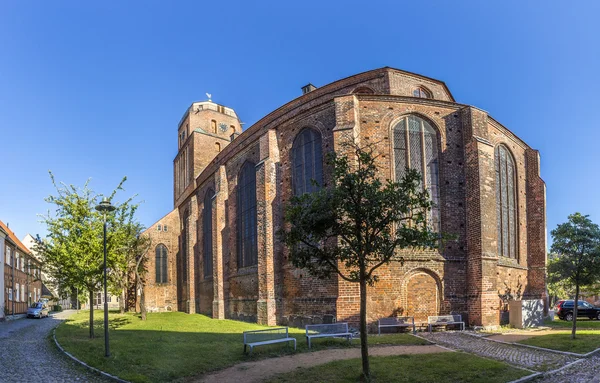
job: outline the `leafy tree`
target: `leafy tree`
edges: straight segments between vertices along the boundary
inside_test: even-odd
[[[550,307],[554,307],[561,298],[565,298],[573,296],[575,292],[574,286],[569,283],[569,281],[561,278],[560,275],[555,275],[554,271],[556,268],[553,264],[558,262],[560,256],[556,254],[550,253],[548,255],[548,267],[547,265],[548,272],[547,285],[550,302]]]
[[[45,269],[51,278],[59,283],[63,291],[88,292],[90,301],[90,338],[94,338],[93,319],[93,294],[102,285],[103,267],[103,215],[95,209],[102,196],[93,192],[89,187],[89,180],[80,188],[62,183],[57,184],[52,173],[50,172],[51,180],[56,190],[56,195],[51,195],[45,199],[54,208],[41,218],[46,225],[48,234],[44,240],[38,240],[34,247],[43,260]],[[106,216],[107,224],[107,267],[114,271],[122,267],[119,256],[128,239],[124,226],[133,224],[137,205],[131,204],[131,198],[118,205],[115,212]],[[121,190],[126,178],[123,179],[107,199],[113,201],[117,192]]]
[[[145,282],[147,257],[147,253],[151,245],[151,238],[146,235],[141,235],[144,230],[144,226],[136,222],[132,222],[122,226],[124,238],[122,242],[124,246],[117,253],[120,266],[115,274],[124,299],[121,300],[121,308],[123,313],[125,308],[123,304],[126,300],[127,291],[130,285],[130,277],[134,277],[136,290],[140,292],[140,308],[142,320],[146,320],[145,291]]]
[[[363,379],[370,381],[367,336],[367,285],[373,285],[378,281],[377,269],[392,261],[404,261],[397,250],[434,246],[438,236],[430,231],[427,224],[427,212],[432,208],[428,192],[422,188],[418,171],[408,169],[403,179],[398,182],[381,180],[372,146],[363,147],[350,143],[345,146],[349,155],[337,155],[333,152],[327,156],[327,162],[333,172],[330,186],[311,193],[291,198],[285,210],[287,229],[281,232],[282,238],[290,250],[290,259],[296,267],[307,269],[311,274],[319,278],[328,278],[336,274],[346,281],[360,284],[360,332]]]
[[[576,213],[569,216],[567,222],[558,225],[551,233],[553,240],[551,250],[557,257],[548,266],[549,277],[552,283],[564,281],[575,288],[572,334],[570,338],[575,339],[576,335],[577,305],[579,298],[581,286],[597,283],[600,279],[600,228],[589,219],[587,215]]]

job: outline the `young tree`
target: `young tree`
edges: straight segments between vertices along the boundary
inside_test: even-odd
[[[147,313],[145,301],[145,289],[147,268],[146,267],[148,252],[152,244],[151,238],[147,236],[138,235],[133,246],[133,253],[135,257],[135,271],[137,286],[137,288],[140,292],[140,305],[141,319],[146,321],[146,315]]]
[[[103,215],[95,209],[102,195],[97,195],[88,187],[89,179],[82,188],[62,183],[57,184],[52,173],[50,172],[51,180],[56,190],[56,195],[51,195],[45,200],[55,207],[41,218],[46,225],[48,234],[45,240],[38,240],[35,248],[43,260],[45,269],[52,279],[59,282],[63,289],[85,291],[89,294],[90,304],[90,338],[94,338],[93,317],[93,293],[101,286],[103,273]],[[106,216],[108,228],[107,233],[107,266],[113,271],[119,266],[116,249],[121,249],[126,238],[122,233],[123,223],[132,222],[136,206],[131,204],[131,198],[118,205],[115,212]],[[108,198],[112,201],[127,178],[123,179]]]
[[[347,144],[351,156],[330,154],[327,161],[333,173],[330,186],[311,193],[291,198],[285,210],[285,218],[289,228],[280,234],[290,251],[290,259],[296,267],[307,269],[313,276],[327,278],[336,274],[346,281],[360,284],[360,334],[363,378],[370,382],[367,336],[367,287],[378,281],[377,269],[392,261],[403,261],[397,250],[435,246],[438,236],[429,230],[427,222],[427,213],[432,208],[428,192],[422,188],[419,172],[407,169],[405,177],[397,182],[380,179],[372,146],[362,148],[354,144]]]
[[[551,251],[558,257],[548,265],[549,280],[553,283],[565,281],[575,288],[572,334],[571,338],[576,339],[576,326],[579,295],[581,286],[597,283],[600,279],[600,228],[589,219],[587,215],[576,213],[569,216],[567,222],[558,225],[551,233],[553,240]]]

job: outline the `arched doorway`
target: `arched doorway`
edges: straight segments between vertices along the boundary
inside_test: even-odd
[[[436,281],[433,276],[425,272],[417,272],[411,276],[406,285],[407,293],[407,297],[406,316],[414,316],[415,322],[427,322],[428,316],[438,315],[439,311],[439,289]]]

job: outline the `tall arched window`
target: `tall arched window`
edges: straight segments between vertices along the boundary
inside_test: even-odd
[[[203,231],[203,263],[204,277],[211,277],[213,273],[213,259],[212,255],[213,249],[213,225],[212,204],[212,200],[215,194],[213,190],[209,189],[206,193],[204,200],[203,207],[202,229]]]
[[[255,163],[246,162],[240,171],[238,179],[237,202],[237,219],[238,225],[237,230],[238,246],[238,267],[244,267],[256,265],[258,256],[257,241],[257,217],[256,194],[256,180]]]
[[[156,248],[155,252],[156,252],[156,260],[155,264],[156,274],[156,283],[168,283],[167,270],[167,249],[165,245],[159,244]]]
[[[418,170],[422,175],[421,187],[428,190],[433,205],[431,210],[428,214],[427,218],[430,229],[436,232],[440,231],[440,215],[439,168],[439,157],[436,130],[425,120],[416,116],[409,115],[403,118],[393,129],[395,168],[395,179],[399,181],[404,177],[407,168]]]
[[[517,221],[516,188],[516,173],[514,160],[508,149],[502,145],[498,145],[495,150],[496,193],[497,207],[498,245],[498,254],[506,257],[517,258]]]
[[[293,169],[293,189],[295,195],[299,195],[312,192],[318,190],[322,184],[323,172],[322,145],[321,134],[315,130],[307,128],[300,132],[294,141],[292,149]],[[316,181],[317,185],[313,184],[313,180]]]

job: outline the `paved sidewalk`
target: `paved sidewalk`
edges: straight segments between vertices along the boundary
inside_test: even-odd
[[[469,335],[459,332],[434,332],[431,334],[426,333],[421,336],[431,341],[447,347],[460,350],[481,356],[503,361],[518,366],[539,371],[546,371],[556,369],[566,365],[579,359],[577,357],[512,345],[504,344]]]
[[[48,318],[38,319],[20,319],[0,323],[0,382],[22,382],[29,381],[52,382],[109,382],[109,380],[87,370],[64,355],[58,350],[49,336],[53,328],[62,320],[72,314],[74,310],[69,310],[52,315]]]

